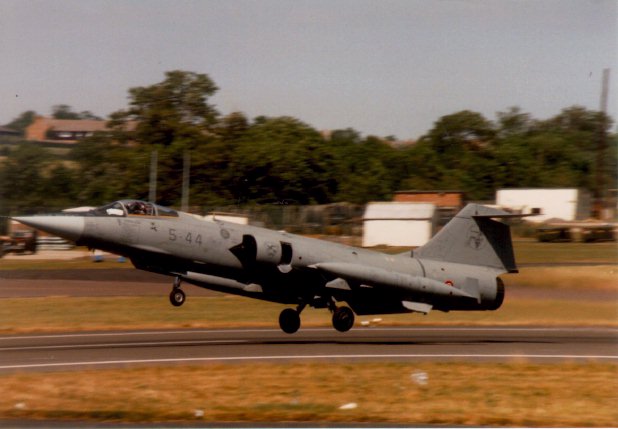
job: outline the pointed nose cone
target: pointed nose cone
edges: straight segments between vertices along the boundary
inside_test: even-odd
[[[43,215],[41,216],[27,216],[13,217],[13,219],[21,223],[32,227],[76,242],[82,236],[84,229],[84,218],[80,216]]]

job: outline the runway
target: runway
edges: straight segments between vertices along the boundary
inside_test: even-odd
[[[252,329],[127,331],[0,336],[0,373],[43,371],[59,371],[138,366],[169,365],[201,365],[210,363],[275,362],[327,362],[390,361],[407,362],[440,361],[491,362],[607,362],[618,363],[618,328],[491,327],[432,327],[371,328],[356,328],[347,333],[339,333],[331,329],[304,329],[291,336],[274,329]]]

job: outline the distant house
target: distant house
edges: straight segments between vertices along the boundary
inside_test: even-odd
[[[589,218],[591,213],[591,199],[590,195],[587,191],[575,188],[551,189],[536,188],[534,189],[501,189],[496,192],[496,204],[500,207],[523,213],[529,213],[534,209],[540,209],[542,215],[527,218],[527,220],[534,222],[543,222],[552,219],[557,220],[568,221],[583,220]]]
[[[26,128],[25,136],[26,140],[45,142],[55,142],[74,143],[86,137],[91,136],[94,132],[101,131],[108,131],[107,125],[107,121],[101,120],[62,120],[38,116],[31,125]]]
[[[20,132],[7,127],[4,127],[0,126],[0,136],[19,136],[20,134]]]
[[[363,238],[362,243],[363,247],[370,247],[380,245],[413,247],[425,244],[432,236],[435,231],[437,220],[436,206],[432,204],[401,202],[373,202],[367,204],[363,218]]]

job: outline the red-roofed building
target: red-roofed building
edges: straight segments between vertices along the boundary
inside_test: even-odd
[[[37,141],[74,143],[85,137],[91,136],[94,132],[101,131],[109,131],[106,120],[64,120],[41,117],[37,117],[33,123],[26,128],[25,135],[26,140]]]
[[[111,131],[107,126],[107,121],[92,119],[55,119],[38,116],[31,125],[26,128],[25,136],[27,140],[56,143],[74,143],[99,131]],[[127,127],[128,131],[135,130],[136,122],[128,122]]]

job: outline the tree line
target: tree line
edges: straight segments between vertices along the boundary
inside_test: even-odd
[[[0,166],[0,205],[5,212],[28,211],[82,205],[95,205],[122,198],[148,199],[151,151],[158,152],[157,203],[170,206],[180,206],[183,159],[189,153],[191,161],[190,184],[191,206],[211,206],[257,204],[320,204],[345,201],[353,203],[390,199],[396,190],[454,189],[464,191],[469,200],[492,200],[496,189],[522,187],[577,187],[595,191],[597,145],[602,134],[608,143],[602,175],[605,188],[615,187],[617,176],[617,135],[609,133],[614,123],[603,113],[577,106],[567,107],[552,118],[540,120],[516,107],[498,113],[493,121],[479,113],[466,110],[440,117],[428,132],[414,143],[399,145],[391,138],[365,136],[351,128],[335,130],[325,134],[296,118],[260,116],[252,119],[238,111],[223,116],[209,100],[219,89],[207,75],[184,71],[170,71],[159,84],[129,89],[129,106],[109,115],[109,132],[101,132],[77,142],[67,155],[57,156],[52,150],[27,142],[21,142],[2,152],[5,157]],[[73,119],[97,119],[89,112],[74,113],[68,105],[54,106],[54,117]],[[5,127],[23,131],[34,117],[34,112],[26,112]]]

